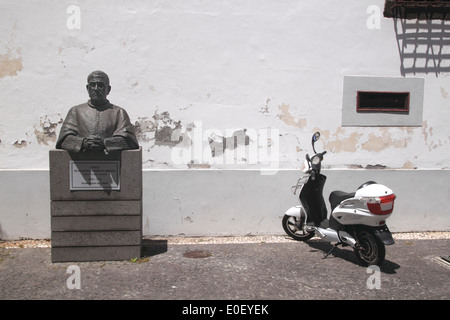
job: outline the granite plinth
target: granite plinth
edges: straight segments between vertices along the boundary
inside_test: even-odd
[[[72,262],[118,260],[128,260],[133,258],[140,257],[142,244],[142,149],[128,150],[109,155],[105,155],[101,153],[89,153],[73,154],[63,150],[50,150],[50,175],[52,262]],[[102,190],[70,190],[70,161],[120,161],[120,190],[110,190],[106,188]]]

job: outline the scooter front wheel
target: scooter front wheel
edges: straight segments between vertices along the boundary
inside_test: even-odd
[[[359,260],[364,266],[375,265],[379,266],[384,262],[385,256],[385,245],[374,234],[374,233],[368,230],[359,230],[356,234],[357,240],[358,242],[354,249],[355,254]]]
[[[282,220],[282,225],[285,232],[292,238],[296,240],[302,241],[306,241],[310,239],[314,236],[314,232],[308,232],[303,229],[304,220],[303,222],[301,218],[293,216],[285,215],[284,216]]]

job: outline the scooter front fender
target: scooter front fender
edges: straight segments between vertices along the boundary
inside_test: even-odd
[[[288,209],[285,213],[285,215],[292,216],[300,218],[302,210],[303,210],[302,206],[296,206]]]

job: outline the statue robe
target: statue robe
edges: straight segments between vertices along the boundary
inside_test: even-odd
[[[104,139],[107,152],[128,149],[135,149],[139,148],[135,133],[130,121],[129,117],[125,110],[108,102],[101,106],[94,106],[88,100],[88,103],[81,104],[70,109],[62,125],[56,146],[57,149],[65,149],[72,152],[81,152],[84,138],[96,136]]]

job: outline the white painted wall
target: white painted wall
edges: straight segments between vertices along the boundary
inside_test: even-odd
[[[195,0],[161,1],[80,0],[76,1],[37,0],[19,1],[0,0],[0,183],[3,189],[14,186],[16,198],[1,203],[0,223],[4,229],[11,219],[12,202],[18,204],[13,210],[23,216],[29,206],[35,208],[48,200],[47,184],[32,185],[33,194],[20,187],[35,174],[48,169],[48,151],[54,147],[61,123],[70,107],[86,101],[85,80],[90,71],[101,69],[109,74],[112,87],[109,101],[125,108],[138,128],[145,170],[183,169],[194,170],[188,177],[196,184],[201,183],[202,170],[222,169],[231,170],[282,169],[290,170],[299,168],[306,152],[311,153],[310,137],[317,129],[323,133],[317,148],[328,150],[327,168],[335,170],[380,165],[393,169],[439,170],[450,168],[449,128],[450,112],[450,78],[448,72],[437,72],[432,67],[438,61],[443,70],[449,67],[450,42],[445,37],[433,48],[438,54],[428,61],[429,72],[413,72],[414,63],[406,53],[414,48],[429,56],[429,48],[419,43],[403,47],[401,36],[405,22],[382,18],[384,0],[334,1],[294,0],[206,1]],[[421,127],[341,127],[344,76],[415,77],[424,79],[423,118]],[[225,152],[224,159],[212,156],[208,138],[230,137],[244,128],[251,139],[248,146]],[[166,126],[174,129],[177,121],[181,127],[171,138],[184,137],[184,142],[175,146],[157,144],[154,133]],[[164,195],[163,181],[149,181],[146,189],[161,188]],[[449,29],[449,23],[438,21],[437,31]],[[222,192],[223,201],[217,202],[225,206],[229,198]],[[448,199],[450,194],[446,190],[439,198]],[[424,25],[422,32],[430,31],[430,26]],[[27,229],[23,234],[37,236]],[[9,177],[10,172],[17,172],[19,176]],[[415,65],[426,63],[418,58]],[[23,226],[24,218],[15,224]]]

